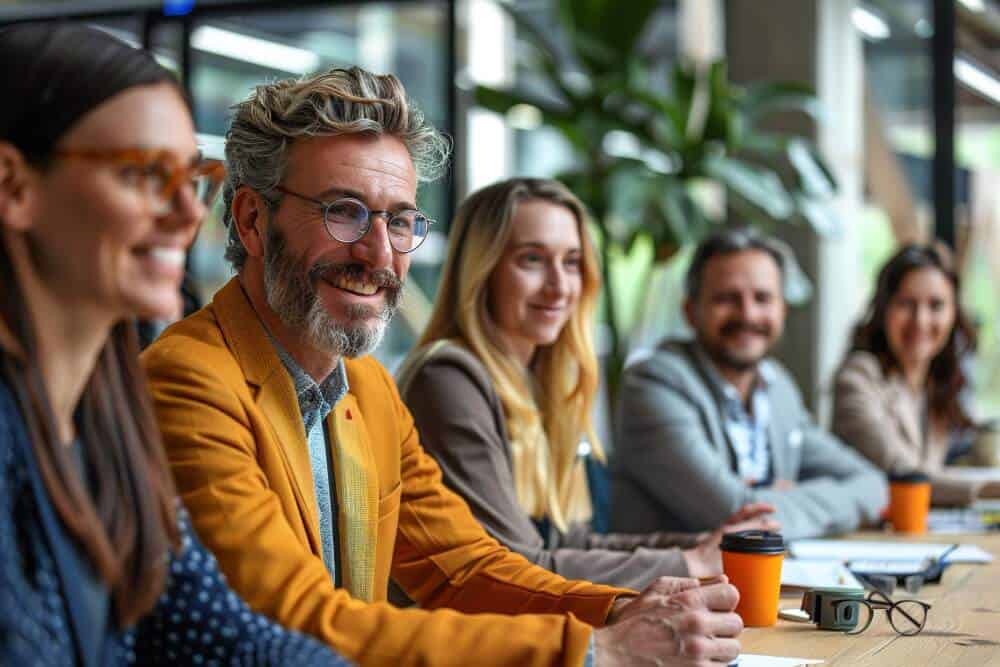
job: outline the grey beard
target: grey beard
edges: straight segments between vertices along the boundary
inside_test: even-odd
[[[313,286],[315,280],[332,268],[329,263],[318,263],[305,272],[287,252],[284,237],[274,225],[268,225],[264,262],[264,284],[267,303],[285,326],[302,333],[312,347],[334,355],[356,358],[368,354],[378,346],[384,337],[387,326],[398,306],[400,290],[388,291],[385,305],[376,313],[368,306],[358,304],[348,307],[348,322],[339,322],[330,316]],[[374,317],[374,322],[367,322]]]

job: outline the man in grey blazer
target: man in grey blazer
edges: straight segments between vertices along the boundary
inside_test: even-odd
[[[620,396],[613,493],[613,530],[634,533],[660,530],[709,531],[747,502],[762,501],[773,504],[784,535],[789,539],[843,533],[875,520],[888,501],[884,474],[814,423],[790,374],[776,361],[766,357],[782,333],[786,310],[783,292],[788,251],[776,242],[748,229],[723,231],[698,247],[687,277],[685,315],[695,334],[695,341],[664,341],[646,358],[627,367]]]

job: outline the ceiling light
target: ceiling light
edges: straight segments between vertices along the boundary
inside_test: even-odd
[[[867,38],[878,41],[888,38],[891,34],[889,26],[883,18],[873,11],[864,7],[858,6],[853,9],[851,15],[852,21],[856,29],[860,31]]]
[[[305,74],[316,70],[321,62],[319,56],[311,51],[290,46],[211,26],[200,26],[193,31],[191,37],[191,46],[198,50],[282,71],[298,74]]]
[[[965,7],[973,11],[978,12],[984,12],[986,8],[984,0],[959,0]]]
[[[538,128],[543,123],[543,116],[541,110],[532,105],[523,103],[512,106],[506,113],[506,121],[509,126],[516,129],[530,131]]]
[[[1000,81],[985,69],[962,56],[957,56],[954,61],[954,72],[957,79],[968,87],[997,104],[1000,104]]]

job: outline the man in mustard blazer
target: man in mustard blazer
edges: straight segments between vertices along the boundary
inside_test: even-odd
[[[429,224],[415,203],[417,182],[443,170],[448,154],[448,143],[409,105],[399,80],[355,68],[261,86],[237,108],[228,138],[224,220],[230,229],[226,255],[238,273],[203,310],[168,329],[143,355],[167,451],[179,491],[202,540],[214,551],[230,583],[257,610],[321,638],[364,665],[565,665],[700,664],[736,657],[741,623],[733,612],[738,595],[726,582],[700,587],[697,581],[663,578],[636,598],[634,592],[564,579],[535,566],[488,537],[461,499],[443,487],[437,465],[423,452],[411,418],[385,369],[366,354],[378,343],[397,304],[411,253],[426,236]],[[425,609],[398,610],[385,602],[389,576]]]

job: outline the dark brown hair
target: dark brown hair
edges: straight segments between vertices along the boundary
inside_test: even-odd
[[[878,358],[885,373],[899,371],[899,363],[890,349],[885,324],[888,308],[906,276],[913,271],[929,268],[939,270],[952,286],[956,307],[955,323],[942,350],[932,360],[929,368],[926,388],[929,415],[954,426],[971,426],[973,422],[962,406],[959,395],[969,382],[963,369],[963,359],[976,349],[976,332],[959,305],[960,281],[950,249],[937,243],[929,245],[910,244],[903,247],[884,265],[878,276],[875,293],[861,322],[854,331],[852,350],[870,352]]]
[[[36,327],[18,281],[7,246],[0,241],[0,325],[12,334],[17,350],[0,350],[0,374],[15,396],[26,424],[35,461],[51,503],[70,536],[76,541],[110,591],[120,626],[131,625],[151,610],[166,583],[169,548],[179,546],[174,486],[168,469],[145,380],[138,361],[138,343],[133,321],[121,321],[113,326],[84,389],[74,416],[87,478],[82,480],[68,443],[60,442],[53,410],[39,366]],[[96,30],[80,26],[31,24],[0,30],[0,68],[10,76],[0,77],[0,139],[18,148],[33,167],[44,171],[59,139],[86,113],[125,89],[177,81],[150,56]]]
[[[133,322],[123,320],[114,326],[81,396],[75,419],[90,489],[77,474],[70,449],[59,441],[54,416],[40,370],[32,323],[4,243],[0,243],[0,281],[3,297],[0,307],[0,326],[6,325],[23,351],[23,358],[0,351],[0,371],[17,399],[27,427],[40,474],[54,508],[69,534],[76,540],[111,591],[121,626],[131,625],[151,610],[165,584],[168,548],[178,546],[174,486],[170,476],[142,370],[138,363],[139,347]]]
[[[736,227],[715,233],[701,242],[695,251],[685,278],[685,292],[687,298],[693,299],[697,297],[703,282],[704,269],[710,259],[720,255],[729,255],[753,250],[765,253],[772,258],[779,270],[783,283],[786,278],[788,260],[781,243],[776,240],[763,234],[751,227]]]

